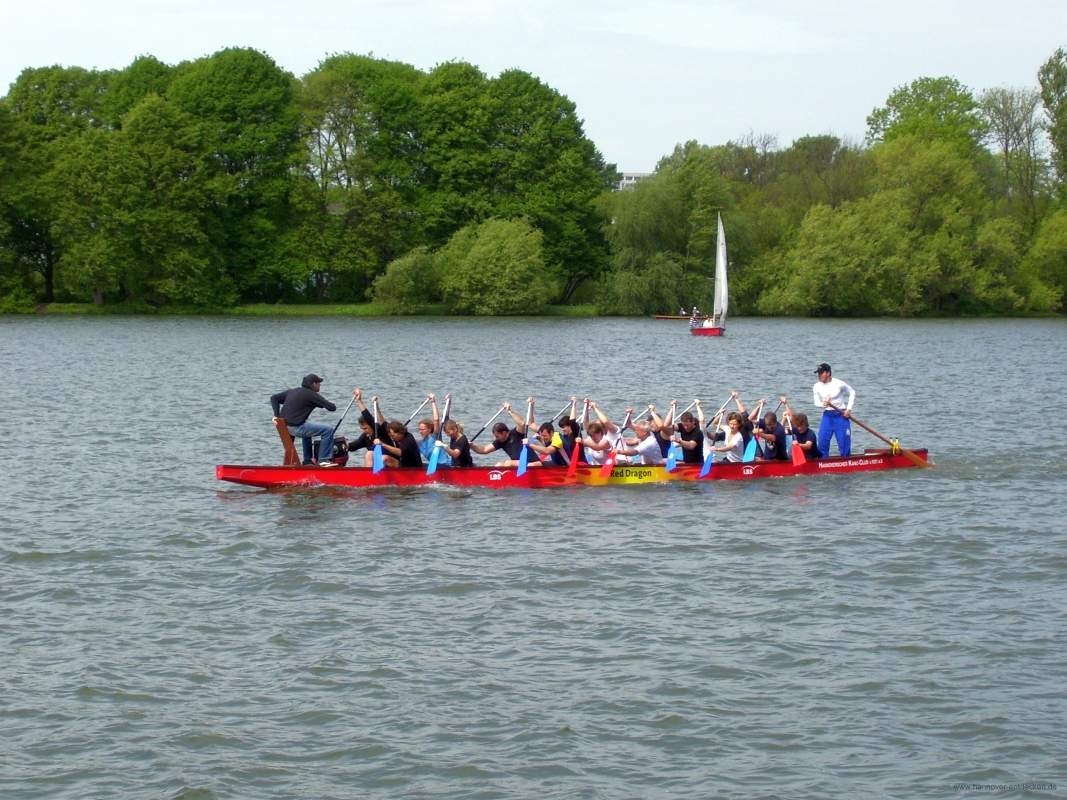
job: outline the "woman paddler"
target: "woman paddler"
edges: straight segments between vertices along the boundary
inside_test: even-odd
[[[374,442],[375,446],[381,444],[385,467],[412,467],[421,468],[423,464],[418,444],[403,422],[398,420],[391,420],[387,425],[387,439],[376,438]]]
[[[431,406],[431,417],[420,420],[418,424],[419,439],[418,446],[421,457],[428,461],[437,442],[437,433],[441,426],[439,409],[434,393],[428,393],[427,399]],[[451,458],[447,451],[438,456],[438,466],[448,466],[451,462]]]

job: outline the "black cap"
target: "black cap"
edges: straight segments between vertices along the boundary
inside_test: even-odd
[[[825,372],[832,373],[830,365],[824,362],[819,364],[815,370],[815,374],[819,374]]]
[[[316,374],[312,373],[305,376],[302,381],[302,385],[306,388],[315,383],[320,383],[324,380]]]

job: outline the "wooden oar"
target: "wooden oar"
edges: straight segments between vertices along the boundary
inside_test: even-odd
[[[868,432],[890,445],[891,451],[898,448],[902,454],[918,467],[931,467],[932,465],[910,450],[900,447],[899,442],[892,440],[884,435],[875,430],[860,420],[856,418],[850,413],[849,419],[854,422]],[[839,412],[842,410],[831,403],[829,407]]]
[[[491,424],[497,419],[504,410],[503,404],[500,409],[484,424],[474,436],[470,437],[469,441],[472,442]]]
[[[446,394],[443,416],[436,432],[436,440],[430,456],[427,471],[427,475],[433,475],[437,470],[441,452],[445,445],[442,440],[444,424],[448,421],[449,417],[452,398],[451,394]]]
[[[527,406],[527,411],[525,419],[525,430],[522,442],[522,448],[520,452],[518,468],[516,470],[516,476],[521,478],[526,472],[528,467],[529,451],[528,440],[530,433],[530,426],[532,418],[533,399],[529,398]]]
[[[381,432],[379,428],[381,421],[381,415],[379,403],[377,397],[373,401],[375,417],[376,438],[378,440],[373,449],[372,462],[372,473],[376,474],[381,472],[384,468],[384,460],[380,436]]]

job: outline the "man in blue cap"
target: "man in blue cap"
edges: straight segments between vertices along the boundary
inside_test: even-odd
[[[828,456],[831,439],[836,439],[840,456],[849,456],[851,452],[851,426],[849,420],[856,396],[855,390],[848,384],[841,380],[833,377],[830,365],[824,362],[818,365],[815,371],[818,379],[813,388],[813,399],[816,406],[823,409],[818,431],[817,444],[820,453],[824,456]]]
[[[309,422],[308,418],[315,408],[322,408],[332,412],[336,410],[336,406],[324,398],[319,392],[323,379],[313,373],[305,376],[300,387],[289,389],[272,395],[270,399],[275,422],[282,417],[291,436],[302,438],[304,464],[312,463],[312,441],[315,436],[320,437],[318,452],[318,465],[322,467],[336,466],[332,460],[333,440],[334,436],[333,427],[325,424]]]

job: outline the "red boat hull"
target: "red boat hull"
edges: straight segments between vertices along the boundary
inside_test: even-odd
[[[788,461],[760,461],[749,463],[716,463],[707,478],[699,479],[700,465],[680,465],[671,473],[661,466],[617,465],[608,477],[603,477],[599,466],[580,466],[570,478],[564,468],[540,467],[528,469],[524,475],[518,476],[515,469],[484,466],[465,468],[440,468],[433,477],[427,475],[425,469],[386,469],[376,475],[367,466],[323,468],[313,466],[221,465],[216,466],[216,479],[264,488],[304,486],[364,487],[413,486],[436,484],[472,488],[552,488],[577,485],[596,486],[648,484],[715,480],[746,480],[823,474],[877,471],[916,467],[915,463],[903,455],[894,455],[887,450],[868,450],[859,455],[819,459],[797,466]],[[927,450],[914,450],[914,454],[926,462]]]
[[[690,329],[690,333],[695,336],[723,336],[725,332],[725,327],[694,327]]]

